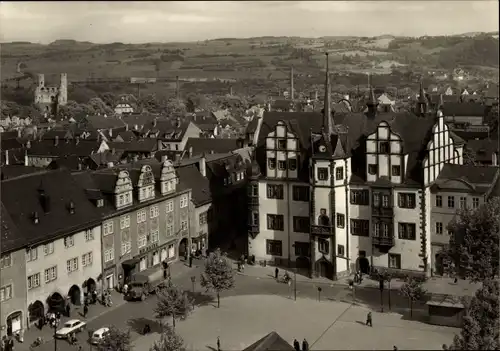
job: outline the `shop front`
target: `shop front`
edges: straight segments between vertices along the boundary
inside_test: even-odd
[[[207,234],[203,232],[200,232],[198,236],[199,237],[192,238],[191,241],[191,252],[196,255],[196,252],[200,252],[203,255],[205,255],[207,247]]]
[[[160,246],[158,243],[153,243],[144,247],[139,250],[139,254],[134,258],[138,259],[139,263],[138,271],[143,271],[151,267],[159,266],[163,262],[170,262],[176,259],[176,242],[175,240]]]

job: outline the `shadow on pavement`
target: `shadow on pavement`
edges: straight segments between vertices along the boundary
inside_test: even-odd
[[[217,349],[211,346],[207,345],[206,346],[209,350],[216,351],[217,351]]]
[[[189,298],[193,303],[193,306],[197,307],[201,307],[210,305],[216,308],[216,304],[215,297],[202,292],[197,291],[193,292],[188,290],[184,291],[186,292]]]
[[[146,324],[149,324],[151,328],[151,333],[159,333],[159,335],[162,331],[162,328],[160,324],[157,320],[153,320],[141,317],[142,318],[138,318],[130,319],[127,324],[131,329],[137,333],[142,335],[143,333],[144,328]]]
[[[355,322],[357,323],[364,326],[366,325],[365,322],[361,321],[360,322],[359,320]]]

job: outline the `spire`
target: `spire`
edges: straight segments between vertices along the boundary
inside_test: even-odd
[[[417,107],[418,105],[418,113],[422,116],[426,115],[427,114],[427,110],[428,102],[424,92],[423,83],[421,79],[420,84],[418,102]]]
[[[325,87],[324,110],[324,121],[323,126],[328,135],[329,140],[333,132],[333,123],[331,115],[330,85],[329,68],[329,55],[326,51],[326,68]]]
[[[378,102],[375,96],[371,80],[371,76],[372,75],[368,74],[368,78],[369,94],[368,100],[366,104],[368,108],[368,112],[372,113],[376,113]]]
[[[294,100],[294,70],[292,65],[290,73],[290,99],[293,100]]]

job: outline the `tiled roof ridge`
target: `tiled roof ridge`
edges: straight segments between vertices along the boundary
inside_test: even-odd
[[[52,170],[46,169],[48,170],[42,170],[39,172],[35,172],[23,174],[15,177],[2,180],[2,183],[5,183],[11,181],[22,179],[29,177],[36,176],[44,175],[49,173],[62,172],[68,172],[66,171],[68,170],[60,168],[62,169],[56,169]]]

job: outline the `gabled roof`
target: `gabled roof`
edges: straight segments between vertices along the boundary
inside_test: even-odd
[[[492,185],[498,172],[498,168],[489,166],[463,165],[449,164],[445,164],[439,175],[437,179],[460,179],[464,180],[469,183],[475,185]]]
[[[486,110],[484,105],[478,103],[472,102],[464,102],[460,103],[460,102],[453,103],[449,102],[445,102],[442,108],[442,113],[443,111],[444,116],[448,117],[455,116],[474,116],[481,117],[485,116]]]
[[[121,116],[121,120],[126,124],[128,125],[130,129],[135,127],[133,126],[137,125],[139,127],[152,123],[152,122],[155,118],[155,116],[150,114],[134,113],[130,113],[132,114],[125,114]]]
[[[161,140],[170,141],[181,141],[183,138],[191,122],[187,121],[169,120],[156,121],[156,126],[149,126],[150,133],[158,133],[157,138]]]
[[[92,154],[90,157],[94,163],[98,166],[106,166],[110,163],[116,164],[117,163],[122,159],[122,156],[124,152],[121,150],[117,150],[113,151],[105,150],[107,151]]]
[[[469,150],[474,153],[476,160],[480,162],[492,162],[493,153],[498,152],[498,140],[483,139],[481,140],[469,140],[465,147]]]
[[[1,176],[1,180],[5,180],[18,177],[22,175],[37,173],[46,171],[45,169],[38,167],[27,166],[21,165],[3,165],[0,169]]]
[[[95,207],[88,199],[84,191],[76,182],[68,170],[57,170],[30,174],[3,181],[1,197],[2,203],[18,230],[15,238],[7,238],[7,242],[15,240],[15,244],[10,245],[8,249],[19,249],[26,246],[36,245],[94,226],[100,222],[100,216]],[[50,206],[44,210],[42,204],[41,195],[42,190]],[[75,211],[72,215],[68,209],[70,202],[74,205]],[[37,225],[33,219],[36,212],[40,221]],[[2,252],[5,241],[2,239]]]
[[[185,166],[176,168],[180,183],[184,185],[187,188],[192,188],[192,199],[195,206],[201,206],[211,202],[212,200],[211,194],[210,183],[208,179],[202,175],[196,165],[192,164],[192,165]]]
[[[134,132],[130,131],[122,131],[124,132],[120,132],[115,139],[119,137],[124,142],[129,142],[137,140],[137,138]]]
[[[108,116],[106,117],[98,115],[93,115],[91,116],[87,116],[85,117],[85,121],[82,121],[82,123],[86,123],[86,125],[92,127],[96,129],[112,129],[126,126],[122,119],[115,117]]]
[[[0,149],[3,151],[17,149],[21,149],[23,146],[21,142],[20,143],[18,139],[3,139],[3,138],[0,140],[1,144]]]
[[[238,139],[199,138],[188,138],[185,148],[185,150],[192,150],[192,155],[198,155],[204,153],[225,153],[233,151],[238,149]]]
[[[155,152],[157,149],[157,143],[156,139],[148,138],[127,142],[109,142],[107,143],[110,149],[114,149],[125,152]]]
[[[243,351],[294,351],[294,348],[278,334],[274,331],[257,341],[253,344],[244,349]]]
[[[100,143],[96,141],[81,140],[77,142],[76,140],[59,140],[57,144],[51,140],[44,140],[36,142],[36,141],[31,142],[31,147],[27,151],[27,155],[34,156],[60,157],[63,156],[74,155],[82,157],[86,157],[97,151],[99,149]]]

